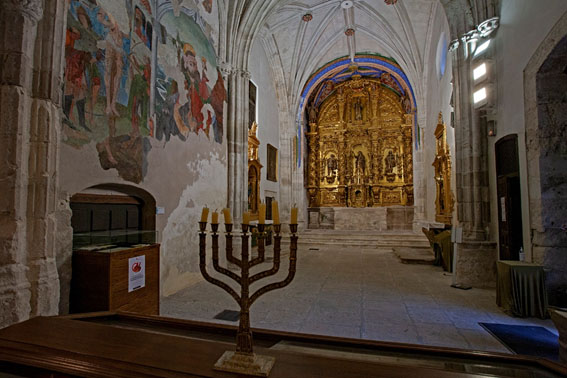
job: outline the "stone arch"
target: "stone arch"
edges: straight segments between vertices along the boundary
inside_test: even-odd
[[[543,263],[549,270],[546,280],[550,304],[563,305],[567,302],[567,173],[565,169],[567,162],[567,148],[564,143],[567,138],[567,121],[565,117],[567,106],[567,98],[564,86],[567,67],[567,14],[564,14],[541,44],[530,60],[524,72],[525,91],[524,95],[526,128],[526,147],[528,166],[529,211],[532,253],[534,262]]]
[[[91,189],[96,189],[120,192],[120,193],[137,198],[142,202],[142,212],[141,216],[142,228],[144,230],[155,230],[156,222],[156,201],[152,194],[141,188],[132,185],[112,183],[100,184],[92,186]]]
[[[59,217],[57,221],[57,225],[58,235],[57,235],[59,250],[57,258],[57,267],[60,283],[60,291],[59,314],[69,313],[69,305],[70,285],[72,273],[72,250],[73,230],[71,226],[72,212],[71,207],[72,197],[70,194],[66,200],[60,200],[58,207]],[[95,189],[103,192],[109,192],[118,193],[134,197],[141,203],[141,228],[144,230],[155,230],[156,222],[156,201],[152,194],[141,188],[131,185],[115,183],[104,183],[92,185],[73,194],[80,193],[88,189]]]

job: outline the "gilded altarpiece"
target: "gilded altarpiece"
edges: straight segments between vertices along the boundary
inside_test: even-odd
[[[447,224],[451,224],[454,201],[451,186],[451,160],[449,147],[446,141],[446,127],[443,122],[442,113],[439,113],[438,124],[435,131],[436,143],[436,156],[433,165],[435,174],[436,190],[436,221]]]
[[[381,85],[380,80],[353,75],[352,79],[337,86],[332,94],[324,100],[314,118],[311,111],[308,134],[309,156],[307,187],[310,207],[368,207],[398,205],[413,205],[412,129],[413,125],[413,114],[403,111],[403,99],[393,91]]]

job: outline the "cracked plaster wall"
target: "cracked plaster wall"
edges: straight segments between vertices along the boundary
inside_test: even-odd
[[[60,150],[61,171],[60,178],[60,199],[58,204],[57,221],[59,233],[56,241],[58,246],[57,265],[62,284],[61,291],[60,313],[68,312],[68,297],[71,274],[71,249],[72,229],[70,225],[71,215],[69,200],[72,195],[92,186],[102,184],[125,184],[144,189],[156,199],[156,206],[164,209],[164,214],[156,214],[156,228],[161,246],[160,286],[162,295],[169,295],[201,280],[198,263],[198,223],[203,205],[207,205],[211,211],[224,209],[227,202],[227,133],[225,129],[220,141],[211,129],[209,138],[202,132],[190,132],[184,140],[173,134],[169,140],[146,136],[147,152],[144,164],[145,174],[139,183],[128,182],[116,169],[101,169],[100,149],[94,140],[79,146],[62,142]],[[211,15],[199,8],[199,3],[179,2],[178,6],[192,7],[203,14],[206,21],[204,32],[213,38],[213,52],[218,42],[218,24],[215,6]],[[208,68],[209,85],[216,82],[217,72]],[[157,65],[165,57],[157,54]],[[226,126],[226,102],[224,102],[224,118]],[[204,63],[198,62],[201,71]],[[225,245],[221,239],[221,249]]]

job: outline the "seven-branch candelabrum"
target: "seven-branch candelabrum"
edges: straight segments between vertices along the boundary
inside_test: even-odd
[[[297,224],[290,224],[290,242],[289,269],[287,276],[284,280],[272,283],[260,288],[250,295],[249,289],[251,284],[261,279],[275,275],[280,269],[280,260],[281,224],[276,224],[272,226],[274,234],[273,259],[272,268],[250,275],[250,268],[265,262],[264,233],[265,224],[258,224],[258,257],[251,259],[248,247],[249,231],[249,224],[242,224],[241,242],[242,246],[240,258],[235,256],[232,245],[232,224],[225,223],[226,235],[226,260],[230,263],[237,265],[240,270],[240,276],[227,268],[221,267],[219,263],[218,224],[211,223],[212,255],[213,270],[235,281],[240,287],[240,294],[226,283],[208,274],[206,267],[206,230],[207,222],[202,220],[199,224],[200,228],[199,238],[200,256],[200,271],[206,280],[220,287],[230,294],[240,306],[240,320],[237,337],[236,353],[253,356],[252,335],[250,328],[250,306],[261,296],[270,291],[287,286],[294,278],[296,270],[297,242]]]

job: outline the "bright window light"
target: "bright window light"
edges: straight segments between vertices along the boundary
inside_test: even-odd
[[[473,77],[475,81],[485,75],[487,71],[486,69],[486,65],[487,64],[483,63],[473,70]]]
[[[473,100],[475,104],[483,100],[487,97],[486,88],[484,87],[474,93],[473,98]]]
[[[474,55],[474,56],[478,56],[479,55],[483,52],[489,47],[491,40],[487,40],[487,41],[483,43],[475,50]]]

